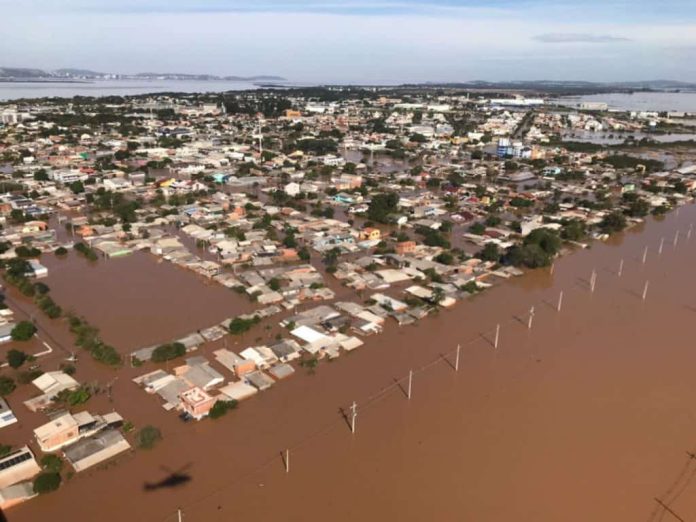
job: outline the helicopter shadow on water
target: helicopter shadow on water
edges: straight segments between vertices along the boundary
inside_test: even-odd
[[[146,491],[154,491],[162,489],[172,489],[184,486],[192,480],[192,476],[188,472],[192,465],[193,464],[189,463],[173,471],[169,468],[165,466],[161,466],[161,468],[166,474],[163,478],[154,482],[145,482],[142,488]]]

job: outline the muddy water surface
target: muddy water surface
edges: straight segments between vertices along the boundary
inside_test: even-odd
[[[50,286],[53,298],[65,308],[85,317],[94,325],[98,325],[105,341],[112,344],[123,353],[144,346],[173,340],[179,337],[213,325],[225,319],[250,311],[253,307],[248,299],[210,280],[144,252],[137,252],[126,257],[90,262],[72,252],[63,260],[46,255],[44,261],[49,270],[49,276],[45,281]]]
[[[314,375],[298,374],[246,403],[225,419],[184,425],[128,380],[140,370],[128,368],[114,385],[112,401],[97,396],[94,405],[116,409],[138,424],[149,422],[161,427],[165,439],[155,450],[126,456],[104,469],[76,476],[58,492],[12,509],[8,520],[20,522],[48,519],[174,521],[179,506],[189,521],[270,520],[544,521],[655,520],[655,496],[666,498],[685,519],[696,517],[696,489],[689,483],[686,451],[696,449],[696,386],[693,375],[696,364],[692,325],[696,317],[696,284],[691,274],[696,258],[696,236],[687,243],[685,231],[696,218],[696,206],[688,206],[658,222],[652,222],[607,244],[598,244],[557,261],[554,272],[538,271],[502,285],[410,328],[389,327],[383,335],[367,339],[367,345],[335,362],[322,364]],[[354,400],[358,403],[357,433],[352,436],[340,411]],[[146,488],[173,475],[187,477],[176,487]],[[291,447],[291,472],[285,474],[279,452]],[[414,368],[412,400],[406,399],[406,374]],[[598,272],[595,293],[589,291],[588,280],[593,267]],[[499,350],[492,348],[493,330],[501,323]],[[456,344],[462,344],[459,372],[453,370]],[[525,314],[533,304],[536,314],[530,331]],[[655,252],[662,236],[668,238],[661,258]],[[645,245],[651,246],[646,266],[639,262]],[[676,229],[683,231],[676,250],[671,241]],[[640,298],[646,279],[651,282],[645,302]],[[564,292],[563,310],[555,311],[560,290]],[[253,332],[238,343],[241,349],[259,332]],[[620,258],[625,260],[622,278],[616,276]],[[685,485],[672,486],[681,476]],[[85,374],[99,371],[86,366]]]

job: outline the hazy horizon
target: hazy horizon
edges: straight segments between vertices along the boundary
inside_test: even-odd
[[[205,74],[245,76],[278,75],[299,83],[388,84],[398,83],[533,80],[639,81],[664,79],[696,82],[696,2],[669,0],[663,2],[587,0],[582,6],[563,0],[377,0],[286,1],[182,0],[124,0],[105,3],[97,0],[0,0],[4,23],[0,45],[1,67],[76,68],[111,73],[132,74],[140,72]]]

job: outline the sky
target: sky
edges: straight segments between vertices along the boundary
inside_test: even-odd
[[[223,75],[278,75],[299,83],[391,84],[409,82],[450,82],[480,80],[564,80],[619,81],[664,79],[696,81],[696,0],[230,0],[0,0],[0,67],[77,68],[120,73],[155,72],[204,73]]]

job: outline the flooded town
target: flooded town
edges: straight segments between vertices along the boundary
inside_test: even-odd
[[[126,96],[20,99],[0,103],[0,362],[0,510],[7,521],[60,520],[280,520],[659,520],[672,510],[696,514],[692,437],[696,430],[691,329],[696,301],[690,270],[696,257],[696,110],[621,110],[598,101],[560,101],[557,92],[441,86],[264,88],[222,93],[161,93]]]

